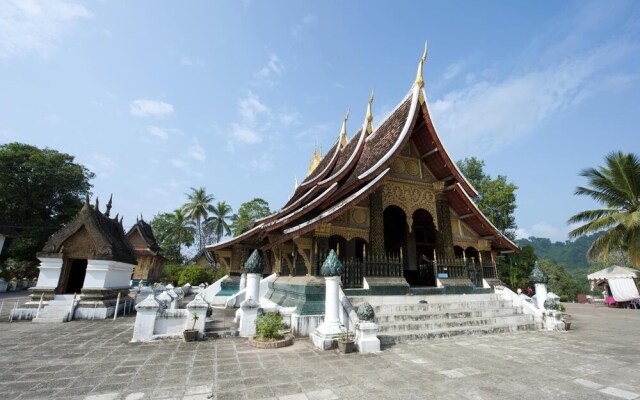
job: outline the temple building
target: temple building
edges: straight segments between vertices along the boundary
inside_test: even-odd
[[[34,321],[60,322],[75,318],[105,318],[113,316],[117,306],[122,307],[123,303],[118,301],[118,296],[128,296],[131,276],[137,261],[134,251],[125,235],[121,218],[109,216],[112,203],[110,199],[103,214],[100,210],[97,198],[94,207],[90,206],[88,196],[85,204],[76,216],[48,239],[43,250],[36,255],[41,262],[39,267],[40,271],[36,286],[30,289],[32,302],[26,304],[29,309],[24,312],[24,318],[34,317]],[[40,306],[40,299],[44,300],[44,308],[36,314],[33,309]]]
[[[161,254],[161,249],[156,240],[151,227],[143,218],[137,219],[136,224],[127,232],[126,237],[134,251],[137,262],[131,278],[133,286],[138,286],[141,281],[143,285],[148,285],[155,282],[159,282],[165,259]]]
[[[277,272],[281,276],[317,277],[322,260],[330,249],[335,250],[346,267],[341,281],[344,288],[363,288],[363,278],[370,283],[377,278],[396,278],[383,281],[406,287],[478,287],[496,282],[496,260],[501,253],[519,251],[517,245],[496,228],[479,209],[472,199],[479,195],[457,167],[444,146],[435,127],[426,97],[422,75],[423,57],[419,64],[416,80],[406,95],[385,120],[374,130],[372,110],[373,92],[368,103],[363,123],[349,139],[347,132],[348,113],[344,118],[337,140],[323,158],[316,149],[307,175],[281,210],[256,222],[252,228],[241,235],[207,248],[230,273],[241,273],[243,264],[253,249],[260,249],[264,257],[267,272]]]
[[[288,202],[277,212],[256,222],[243,234],[207,248],[231,276],[247,272],[245,263],[252,252],[257,249],[262,257],[264,269],[258,297],[263,308],[276,308],[287,318],[295,336],[310,336],[317,348],[327,349],[333,346],[337,332],[334,307],[338,304],[341,324],[352,318],[353,307],[372,306],[382,313],[378,335],[382,344],[411,339],[480,332],[488,333],[536,329],[531,316],[517,315],[519,308],[502,304],[496,291],[505,291],[497,276],[496,263],[501,254],[520,251],[518,246],[495,227],[474,202],[477,192],[458,169],[441,140],[435,127],[424,89],[422,70],[426,55],[426,46],[414,83],[390,114],[374,129],[372,112],[373,92],[368,102],[363,122],[352,136],[347,133],[348,111],[334,143],[324,156],[315,150],[306,178],[296,186]],[[448,321],[448,315],[439,316],[436,324],[396,320],[396,309],[410,312],[413,318],[431,318],[428,313],[451,309],[460,315],[470,315],[468,310],[483,310],[469,317]],[[340,260],[340,290],[335,294],[334,280],[323,273],[323,264],[329,255]],[[442,308],[421,307],[418,316],[411,302],[440,303]],[[327,303],[333,319],[326,322]]]

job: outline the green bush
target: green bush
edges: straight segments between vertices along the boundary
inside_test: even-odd
[[[164,265],[161,275],[161,281],[166,283],[170,283],[176,285],[183,270],[184,266],[180,264],[173,263],[169,263]]]
[[[283,334],[278,333],[282,326],[282,315],[277,312],[268,312],[261,315],[256,319],[256,336],[258,340],[278,340],[283,338]]]
[[[561,301],[559,302],[563,302],[565,303],[569,301],[569,299],[567,295],[561,295],[559,300]]]
[[[203,283],[213,283],[213,273],[206,268],[198,265],[185,266],[179,276],[178,282],[178,286],[182,286],[187,283],[189,283],[193,286],[197,286]]]

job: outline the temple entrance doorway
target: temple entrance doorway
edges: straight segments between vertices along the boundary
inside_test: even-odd
[[[436,286],[435,273],[433,267],[436,245],[437,233],[432,215],[427,211],[423,209],[417,209],[413,215],[413,223],[412,232],[415,238],[415,249],[417,269],[417,275],[414,279],[415,285],[422,286]]]
[[[84,283],[88,263],[88,259],[75,259],[69,258],[65,260],[58,292],[60,294],[69,294],[80,293]]]

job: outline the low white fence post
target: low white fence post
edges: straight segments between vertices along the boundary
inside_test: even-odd
[[[121,292],[118,292],[118,296],[117,297],[115,309],[114,316],[113,320],[115,321],[117,317],[119,305],[121,294]]]

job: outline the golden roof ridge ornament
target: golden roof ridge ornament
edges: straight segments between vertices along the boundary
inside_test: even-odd
[[[427,56],[427,48],[428,44],[425,40],[424,51],[419,63],[417,72],[415,84],[417,84],[420,88],[424,87],[423,72],[423,66]]]
[[[318,149],[317,144],[316,144],[314,148],[314,152],[313,153],[311,162],[308,170],[307,175],[308,176],[315,170],[320,163],[322,159],[322,151]]]
[[[373,118],[372,111],[372,104],[374,100],[375,89],[373,89],[368,103],[366,117],[367,124],[366,126],[366,130],[367,134],[371,134],[373,131],[372,122]]]
[[[349,108],[344,118],[343,119],[342,125],[340,133],[340,141],[339,139],[340,144],[340,148],[344,148],[348,142],[347,135],[346,124],[350,114],[350,108]]]

